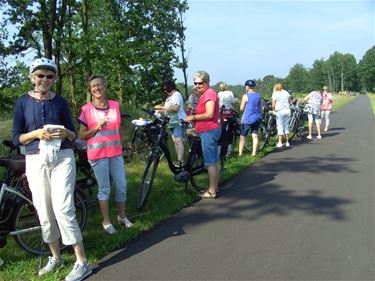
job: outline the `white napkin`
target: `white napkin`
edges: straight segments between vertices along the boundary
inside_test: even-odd
[[[44,160],[47,165],[48,166],[54,162],[57,158],[57,153],[60,149],[61,145],[61,139],[54,139],[49,141],[41,140],[40,139],[39,146],[40,154],[42,159],[44,159]],[[63,129],[64,127],[65,126],[57,125],[52,125],[48,124],[43,127],[45,129],[52,131],[58,129]]]

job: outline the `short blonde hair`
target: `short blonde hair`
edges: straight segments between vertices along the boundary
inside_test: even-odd
[[[193,81],[200,80],[199,82],[208,82],[210,81],[210,77],[208,73],[205,71],[197,71],[197,72],[193,74]]]
[[[279,91],[283,90],[282,84],[280,83],[276,83],[274,86],[273,91]]]
[[[329,87],[325,85],[325,87],[324,85],[322,89],[324,90],[322,91],[328,91],[329,89]]]

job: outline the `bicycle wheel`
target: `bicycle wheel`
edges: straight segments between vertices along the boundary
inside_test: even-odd
[[[201,193],[206,190],[209,184],[208,172],[206,166],[204,165],[204,161],[203,156],[199,156],[198,154],[194,154],[191,158],[190,163],[188,164],[190,176],[190,181],[194,189]],[[224,167],[225,157],[222,155],[219,156],[218,166],[219,178],[218,177],[219,183],[221,177],[224,172]]]
[[[195,154],[191,156],[191,157],[188,164],[190,176],[190,181],[194,189],[196,189],[198,192],[202,192],[207,189],[208,185],[208,174],[207,169],[204,164],[203,155],[199,154]]]
[[[32,205],[27,203],[24,201],[18,205],[14,212],[14,216],[13,223],[12,227],[13,231],[19,231],[20,233],[16,234],[14,238],[19,247],[28,252],[34,254],[38,255],[42,252],[44,254],[49,254],[50,252],[48,245],[43,242],[43,248],[42,245],[42,235],[38,217],[35,209]],[[87,221],[87,208],[84,200],[80,192],[75,191],[75,198],[76,218],[79,226],[82,231]],[[60,243],[60,249],[62,250],[66,248],[67,246]]]
[[[151,153],[147,161],[146,165],[145,170],[142,177],[140,190],[137,202],[137,207],[140,211],[143,208],[146,202],[152,186],[154,178],[156,173],[160,158],[158,154],[152,153]]]
[[[50,253],[49,248],[45,243],[43,246],[43,251],[41,251],[42,243],[42,235],[38,217],[36,211],[33,206],[24,202],[15,207],[12,229],[14,231],[20,231],[20,233],[14,236],[14,238],[19,247],[28,252],[37,255],[41,253],[41,252],[46,255]]]
[[[258,130],[258,142],[257,151],[261,151],[269,141],[269,134],[266,128],[263,124],[261,124]],[[245,139],[245,145],[244,147],[246,151],[251,152],[252,152],[253,142],[253,138],[251,132],[249,132]]]
[[[308,133],[307,132],[306,124],[307,122],[307,114],[303,113],[299,122],[297,130],[297,134],[301,139],[305,139],[306,138]]]
[[[297,132],[297,124],[295,116],[292,116],[292,117],[289,123],[289,140],[292,140],[296,134]]]
[[[87,208],[85,196],[81,191],[77,190],[75,192],[75,198],[76,218],[78,224],[82,232],[86,224],[87,220]]]

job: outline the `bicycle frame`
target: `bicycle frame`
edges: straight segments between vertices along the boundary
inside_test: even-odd
[[[0,207],[3,203],[3,198],[6,192],[12,193],[26,201],[26,202],[32,206],[33,206],[33,204],[31,200],[20,192],[15,189],[16,188],[11,187],[4,183],[3,182],[1,187],[0,194]],[[20,234],[36,231],[41,229],[41,226],[36,226],[34,227],[33,227],[21,230],[10,231],[8,234],[8,235],[13,236]],[[7,220],[9,220],[12,218],[12,214],[11,213]]]

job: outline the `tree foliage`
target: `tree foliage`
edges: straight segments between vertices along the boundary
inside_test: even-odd
[[[2,58],[22,59],[27,53],[32,53],[34,57],[44,56],[55,60],[59,68],[58,81],[55,91],[67,96],[75,112],[88,98],[86,83],[88,77],[93,73],[102,73],[108,78],[109,96],[118,99],[124,104],[131,104],[136,105],[148,103],[163,96],[159,86],[164,79],[174,79],[173,67],[181,65],[179,58],[175,53],[175,49],[183,46],[184,37],[180,35],[184,30],[180,15],[188,9],[187,1],[171,0],[59,0],[10,0],[1,2],[0,6],[4,15],[3,26],[12,26],[14,30],[13,34],[8,33],[3,27],[0,32],[3,39],[0,48],[0,54]],[[1,67],[4,71],[10,67]]]
[[[364,88],[368,91],[370,91],[375,92],[375,46],[374,46],[368,50],[365,54],[362,59],[359,63],[359,71],[358,71],[361,83]]]

